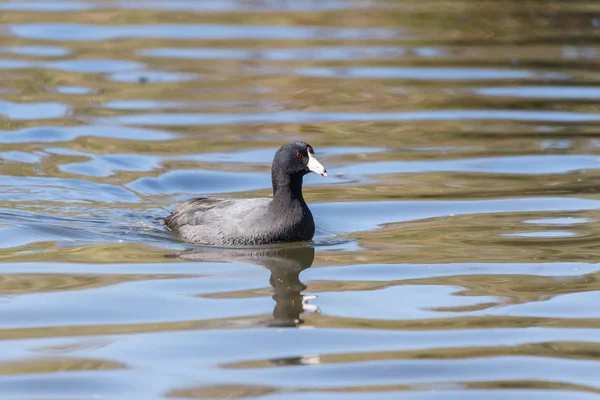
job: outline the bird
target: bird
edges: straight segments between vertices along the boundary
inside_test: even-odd
[[[273,193],[273,198],[230,199],[226,198],[198,197],[178,203],[169,216],[163,219],[164,226],[185,242],[208,245],[225,246],[250,246],[311,240],[315,232],[315,223],[311,212],[302,195],[303,176],[311,172],[324,176],[328,175],[326,168],[316,159],[313,146],[301,141],[286,143],[275,152],[271,168],[271,177]]]

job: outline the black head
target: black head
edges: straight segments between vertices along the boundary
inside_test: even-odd
[[[303,176],[310,172],[314,172],[327,177],[327,171],[319,162],[315,157],[313,147],[306,143],[299,141],[288,143],[279,148],[275,155],[273,160],[272,171],[273,175],[277,175],[281,172],[287,175],[296,175]]]

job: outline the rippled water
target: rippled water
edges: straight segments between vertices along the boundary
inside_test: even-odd
[[[314,0],[14,1],[0,1],[0,398],[14,400],[207,398],[332,399],[585,399],[598,397],[600,310],[599,240],[600,224],[600,3],[591,0],[513,1]],[[313,243],[235,250],[185,245],[174,238],[156,221],[178,201],[198,194],[243,197],[270,195],[270,162],[276,147],[298,138],[312,144],[331,175],[326,179],[313,174],[306,179],[305,192],[318,226]]]

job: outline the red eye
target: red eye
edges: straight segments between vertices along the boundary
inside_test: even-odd
[[[296,154],[297,159],[298,158],[302,158],[303,155],[299,152],[297,153]]]

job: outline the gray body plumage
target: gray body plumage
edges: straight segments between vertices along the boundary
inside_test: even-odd
[[[315,229],[313,217],[304,200],[292,202],[292,206],[284,208],[278,206],[277,201],[266,198],[246,199],[230,199],[201,197],[182,202],[177,205],[170,216],[165,219],[165,225],[184,240],[189,242],[212,245],[236,246],[270,244],[274,243],[309,240],[313,237]]]

